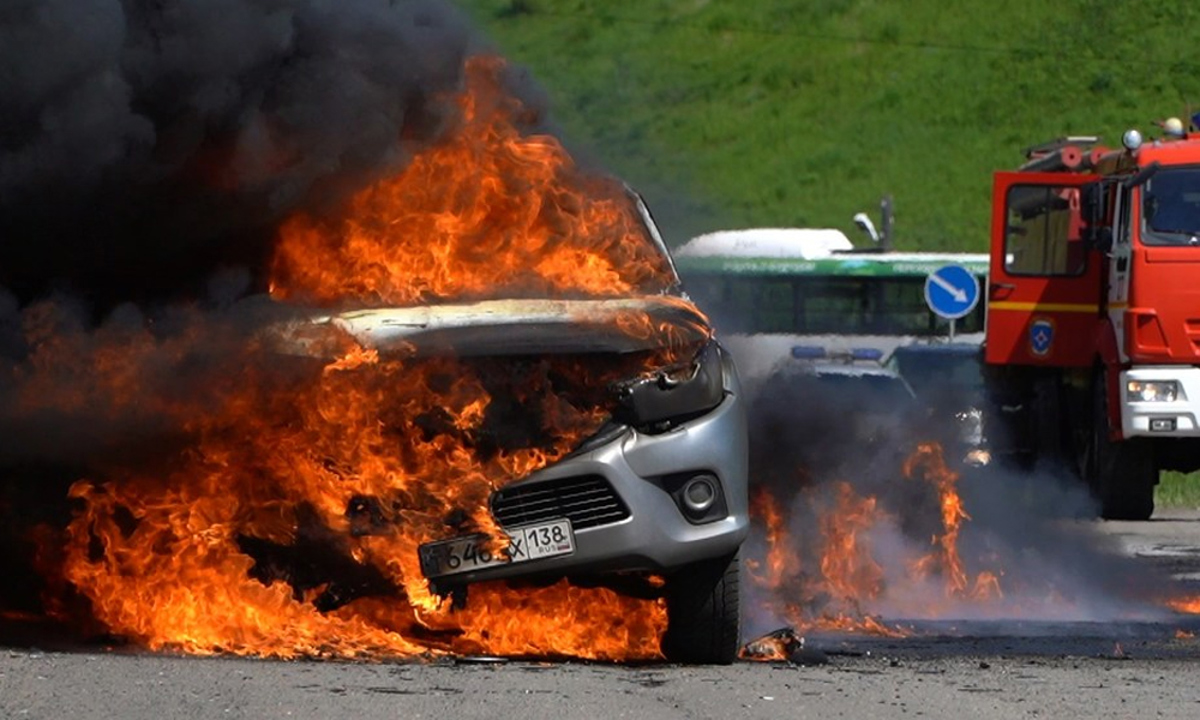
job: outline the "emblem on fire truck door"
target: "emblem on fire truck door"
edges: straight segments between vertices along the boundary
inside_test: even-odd
[[[1035,357],[1045,357],[1049,354],[1053,346],[1055,329],[1053,321],[1046,318],[1036,318],[1030,323],[1028,336],[1030,351]]]

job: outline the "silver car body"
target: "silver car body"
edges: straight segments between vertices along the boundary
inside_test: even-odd
[[[407,356],[450,354],[461,357],[571,353],[627,353],[656,349],[663,341],[661,336],[642,337],[628,332],[624,321],[638,312],[658,326],[670,324],[673,338],[703,347],[693,364],[693,373],[720,374],[708,387],[718,392],[702,411],[669,418],[673,404],[650,399],[658,415],[643,425],[614,419],[567,457],[492,493],[491,510],[498,523],[509,532],[534,518],[542,523],[564,518],[571,521],[575,544],[571,553],[447,574],[425,572],[441,585],[459,585],[481,580],[546,574],[571,575],[624,571],[669,572],[695,562],[732,556],[748,534],[748,445],[743,393],[731,356],[713,339],[707,320],[683,294],[677,283],[665,294],[626,298],[581,300],[505,299],[467,303],[356,310],[308,318],[285,331],[284,345],[293,353],[309,355],[323,353],[319,345],[308,346],[310,338],[328,337],[305,329],[330,325],[353,337],[362,347]],[[700,474],[715,479],[719,502],[700,521],[684,512],[680,483]],[[645,386],[643,395],[669,395],[689,381],[664,375],[630,380]],[[654,243],[669,260],[670,255],[639,200],[638,206]],[[440,566],[428,563],[422,548],[422,568]],[[537,505],[532,515],[520,506]]]
[[[750,530],[747,492],[748,460],[746,419],[739,385],[728,355],[721,360],[725,366],[725,397],[721,404],[704,416],[680,424],[661,434],[647,434],[630,427],[616,427],[565,459],[499,491],[503,493],[553,488],[572,478],[602,478],[626,512],[607,510],[608,520],[592,526],[590,514],[604,514],[611,498],[598,499],[585,507],[572,510],[576,549],[573,554],[493,567],[453,576],[455,583],[542,573],[568,574],[636,570],[665,572],[702,560],[734,554]],[[717,477],[727,507],[725,517],[698,525],[689,521],[671,494],[670,479],[701,473]]]
[[[717,405],[700,415],[648,431],[612,421],[569,456],[493,493],[492,514],[507,531],[525,523],[505,518],[532,516],[521,504],[556,505],[562,512],[533,511],[538,523],[564,518],[572,521],[575,547],[573,553],[523,562],[501,564],[448,576],[446,582],[456,584],[545,573],[572,574],[617,571],[665,572],[702,560],[734,554],[749,532],[747,423],[742,390],[731,357],[712,339],[706,351],[716,353],[712,365],[719,366],[722,397]],[[657,323],[668,322],[695,341],[708,337],[702,314],[676,296],[598,300],[497,300],[470,304],[358,310],[311,319],[318,325],[330,324],[353,336],[362,346],[385,353],[398,352],[414,356],[452,353],[458,356],[555,353],[625,353],[653,348],[653,343],[620,330],[616,320],[629,312],[643,312]],[[716,478],[725,511],[723,517],[698,523],[688,519],[678,501],[679,480],[701,474]],[[302,334],[287,339],[292,348],[304,343]]]

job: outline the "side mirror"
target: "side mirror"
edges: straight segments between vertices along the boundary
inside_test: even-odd
[[[1080,215],[1089,222],[1096,222],[1104,213],[1105,189],[1101,182],[1094,182],[1083,186],[1081,195],[1080,210]]]
[[[1087,248],[1106,253],[1111,252],[1113,245],[1113,232],[1111,227],[1093,227],[1084,229],[1083,239]]]

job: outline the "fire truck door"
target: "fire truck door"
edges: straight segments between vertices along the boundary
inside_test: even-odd
[[[1113,244],[1109,259],[1109,279],[1107,311],[1114,331],[1117,338],[1122,338],[1124,334],[1123,324],[1128,303],[1132,249],[1131,200],[1134,190],[1116,183],[1113,224],[1114,231]],[[1128,359],[1123,343],[1118,342],[1117,347],[1123,361]]]
[[[993,192],[993,209],[986,335],[986,361],[997,364],[1060,366],[1089,366],[1093,360],[1099,323],[1103,254],[1084,243],[1080,210],[1081,186],[1097,178],[1088,174],[1026,173],[996,173]]]

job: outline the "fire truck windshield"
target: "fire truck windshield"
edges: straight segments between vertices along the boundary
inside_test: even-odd
[[[1149,245],[1200,245],[1200,167],[1164,168],[1155,174],[1145,185],[1143,191],[1144,230],[1142,240]]]

